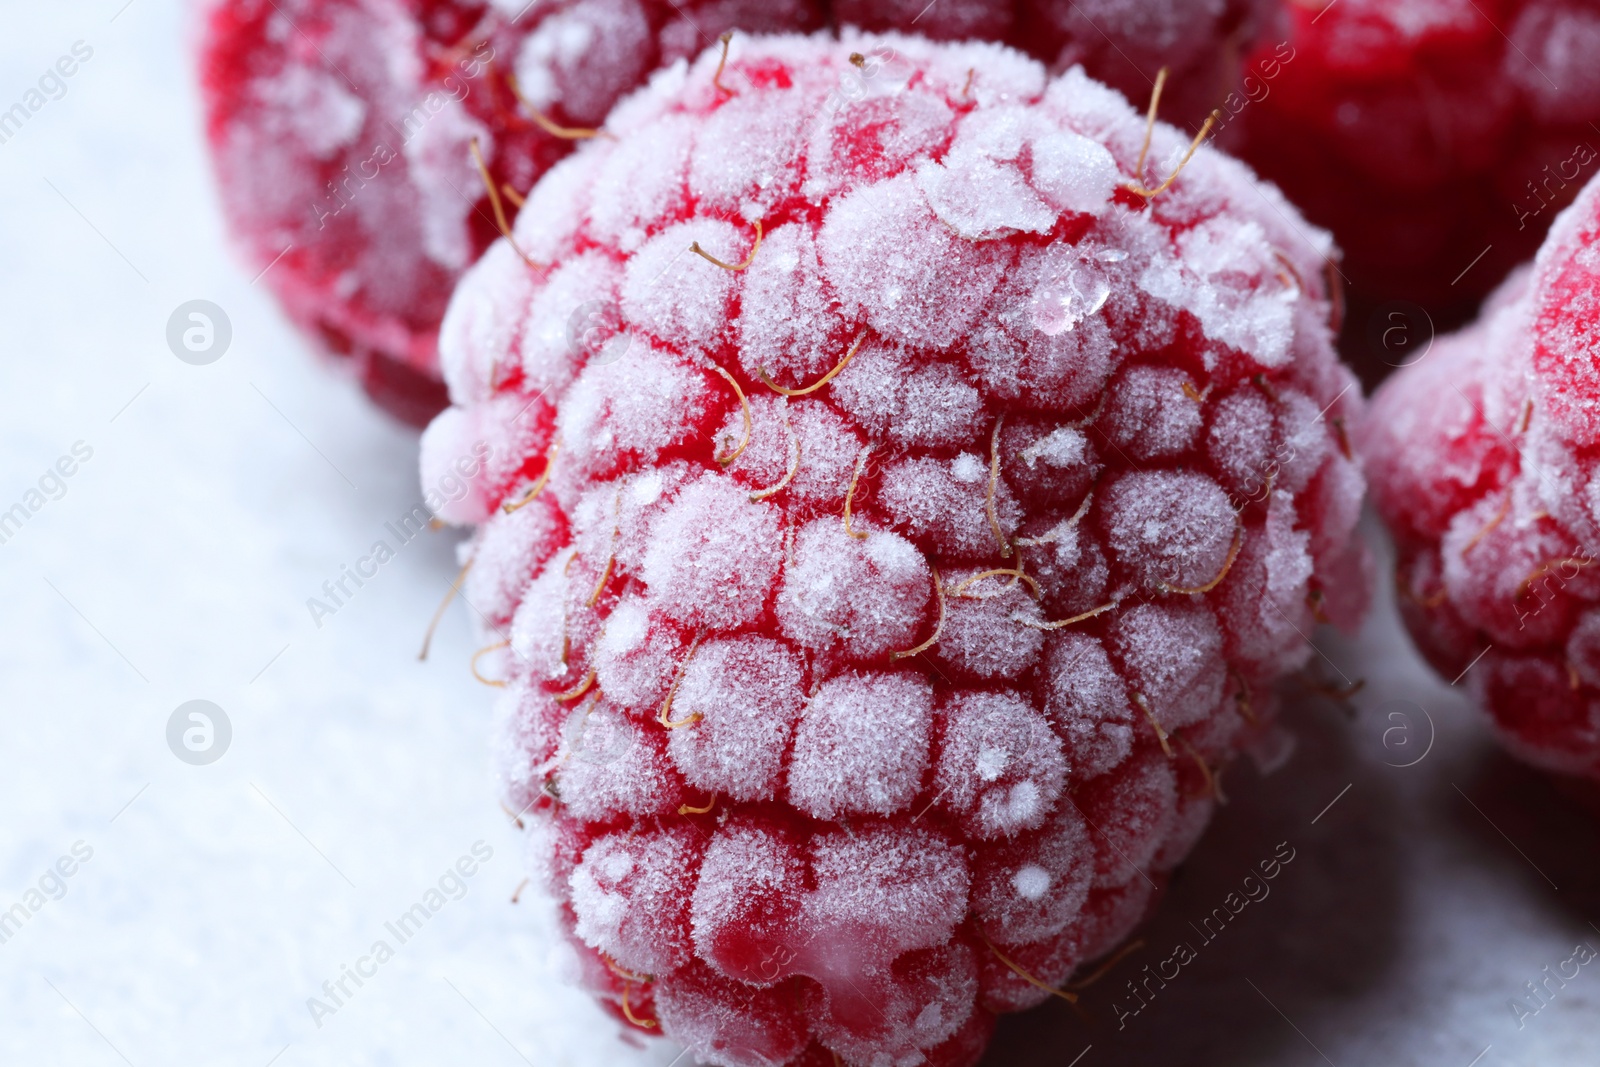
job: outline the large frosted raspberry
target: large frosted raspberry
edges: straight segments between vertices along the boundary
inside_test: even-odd
[[[718,1064],[972,1064],[997,1013],[1028,1007],[1124,937],[1206,825],[1222,764],[1271,717],[1273,680],[1302,663],[1318,612],[1348,621],[1362,608],[1362,556],[1351,540],[1363,483],[1339,430],[1361,402],[1333,353],[1322,267],[1330,243],[1236,161],[1205,148],[1153,199],[1189,144],[1176,129],[1146,125],[1122,97],[1074,68],[1060,77],[1003,46],[847,35],[741,39],[719,80],[716,53],[663,71],[608,120],[618,140],[593,142],[545,175],[519,219],[515,236],[538,270],[501,241],[467,274],[446,316],[440,347],[454,403],[424,434],[424,479],[431,485],[474,471],[444,515],[479,524],[465,596],[510,642],[501,762],[510,804],[536,812],[536,855],[562,905],[590,985],[621,1016]],[[573,309],[601,302],[579,353],[565,342]]]
[[[1437,323],[1460,322],[1511,269],[1532,254],[1555,215],[1596,171],[1600,142],[1593,124],[1600,123],[1600,4],[1585,0],[1308,0],[1290,6],[1293,21],[1287,51],[1270,44],[1251,65],[1253,102],[1242,112],[1240,153],[1318,223],[1331,228],[1345,253],[1343,268],[1358,300],[1351,341],[1368,346],[1367,324],[1374,306],[1401,300],[1423,304]]]
[[[664,61],[696,53],[724,30],[805,30],[822,24],[820,0],[475,0],[215,0],[200,58],[210,140],[229,220],[249,256],[296,322],[335,354],[351,357],[363,385],[386,409],[421,426],[447,403],[437,366],[436,333],[455,281],[498,233],[492,205],[470,150],[476,139],[495,185],[511,187],[501,210],[514,215],[514,198],[572,148],[571,131],[600,126],[613,103]],[[540,125],[532,109],[563,132],[561,136]],[[519,105],[509,80],[514,77],[528,105]]]
[[[1160,69],[1169,68],[1171,76],[1166,116],[1179,123],[1197,126],[1237,88],[1240,59],[1281,25],[1280,0],[941,0],[833,0],[836,20],[871,30],[910,30],[936,39],[955,40],[975,38],[1008,42],[1059,71],[1079,63],[1093,76],[1138,101],[1145,100]]]
[[[1464,677],[1508,748],[1528,761],[1561,774],[1600,778],[1600,573],[1592,568],[1600,557],[1600,481],[1592,476],[1600,446],[1600,381],[1594,370],[1600,335],[1600,184],[1590,182],[1574,205],[1561,214],[1531,267],[1515,274],[1490,301],[1480,322],[1438,342],[1426,357],[1394,376],[1375,398],[1364,446],[1376,503],[1393,532],[1398,551],[1398,584],[1404,617],[1429,660],[1448,678]]]

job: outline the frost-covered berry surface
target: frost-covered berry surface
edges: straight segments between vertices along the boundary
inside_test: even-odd
[[[1249,104],[1241,111],[1239,152],[1315,221],[1331,229],[1345,254],[1344,269],[1364,310],[1380,312],[1399,299],[1421,304],[1437,322],[1457,321],[1535,249],[1556,215],[1595,173],[1600,154],[1600,68],[1592,61],[1600,42],[1600,4],[1580,0],[1318,0],[1285,5],[1292,25],[1284,48],[1270,41],[1246,64]],[[1370,349],[1364,314],[1353,342]],[[1390,349],[1390,365],[1404,361]],[[1414,329],[1425,320],[1413,311]]]
[[[455,404],[424,435],[424,481],[483,451],[488,471],[445,515],[479,524],[465,596],[507,641],[501,765],[509,805],[532,812],[536,866],[564,905],[588,984],[630,1024],[677,1038],[710,1062],[974,1063],[997,1013],[1025,1008],[1123,939],[1207,823],[1221,770],[1240,746],[1267,741],[1275,680],[1311,656],[1304,637],[1320,619],[1356,620],[1368,572],[1353,533],[1363,485],[1342,429],[1361,401],[1333,353],[1324,266],[1331,247],[1240,164],[1208,149],[1151,199],[1188,146],[1176,129],[1147,126],[1121,96],[1075,69],[1052,81],[1038,64],[1004,48],[848,35],[737,40],[724,71],[716,51],[663,72],[608,120],[617,140],[593,143],[549,173],[518,220],[517,248],[498,242],[466,277],[447,316],[440,345]],[[596,301],[608,309],[577,347],[565,332],[574,309]]]
[[[539,125],[536,114],[566,132],[600,126],[612,104],[664,61],[698,52],[726,29],[809,29],[821,23],[820,6],[807,0],[574,0],[558,3],[491,0],[212,0],[201,60],[212,149],[228,215],[249,259],[297,322],[334,354],[349,356],[363,385],[384,406],[407,422],[422,425],[446,403],[437,368],[437,330],[454,283],[497,234],[495,211],[471,152],[475,140],[497,189],[510,186],[500,210],[514,216],[516,197],[576,143]]]
[[[1600,776],[1600,589],[1592,569],[1597,559],[1596,484],[1592,476],[1600,428],[1600,385],[1595,378],[1596,283],[1600,280],[1600,186],[1592,183],[1556,223],[1533,264],[1514,275],[1489,302],[1479,322],[1441,341],[1379,392],[1364,447],[1373,476],[1376,505],[1392,528],[1400,550],[1396,578],[1405,619],[1439,672],[1467,683],[1510,750],[1540,766],[1566,775]]]

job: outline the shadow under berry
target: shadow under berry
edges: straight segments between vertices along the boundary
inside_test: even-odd
[[[1600,847],[1600,824],[1596,823],[1591,784],[1558,779],[1511,757],[1497,747],[1480,746],[1455,782],[1461,792],[1447,786],[1438,799],[1448,813],[1447,825],[1458,834],[1457,846],[1471,850],[1476,861],[1487,867],[1505,867],[1520,873],[1539,892],[1547,892],[1553,909],[1560,909],[1575,931],[1585,931],[1600,912],[1600,864],[1595,858]]]
[[[1265,999],[1315,1036],[1319,1007],[1349,1000],[1380,981],[1396,959],[1401,918],[1402,830],[1394,816],[1399,798],[1394,771],[1368,759],[1347,713],[1327,700],[1289,699],[1284,721],[1297,738],[1296,752],[1283,767],[1264,777],[1247,761],[1237,762],[1222,782],[1230,804],[1220,809],[1191,859],[1177,871],[1151,920],[1135,935],[1145,943],[1080,993],[1079,1011],[1058,1000],[1031,1012],[1002,1018],[984,1064],[1062,1067],[1088,1045],[1094,1048],[1083,1064],[1125,1063],[1224,1064],[1317,1061],[1317,1055]]]

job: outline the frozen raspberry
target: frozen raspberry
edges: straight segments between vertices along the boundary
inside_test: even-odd
[[[1592,567],[1600,557],[1600,482],[1592,477],[1600,435],[1600,381],[1595,377],[1597,294],[1600,289],[1600,184],[1591,182],[1572,206],[1560,215],[1532,266],[1514,274],[1489,302],[1479,322],[1439,341],[1425,358],[1395,375],[1376,397],[1363,444],[1378,509],[1393,531],[1398,551],[1397,578],[1403,616],[1429,660],[1447,678],[1463,677],[1507,747],[1530,762],[1560,774],[1600,779],[1600,573]]]
[[[1345,253],[1343,269],[1353,285],[1350,351],[1382,349],[1368,334],[1372,312],[1399,300],[1421,304],[1437,324],[1458,324],[1513,267],[1531,255],[1556,214],[1593,175],[1600,156],[1600,68],[1592,60],[1600,44],[1600,5],[1588,0],[1310,0],[1289,5],[1293,25],[1286,44],[1266,44],[1247,65],[1249,102],[1241,111],[1239,152],[1317,222],[1331,229]]]
[[[541,271],[500,241],[468,272],[445,319],[440,348],[454,403],[423,435],[425,480],[487,449],[487,472],[444,514],[479,525],[465,596],[510,644],[500,757],[509,804],[536,813],[536,856],[567,918],[586,980],[621,1017],[719,1064],[973,1064],[998,1012],[1025,1009],[1123,939],[1206,825],[1223,764],[1271,721],[1273,681],[1308,658],[1302,635],[1320,614],[1350,621],[1363,607],[1363,556],[1351,537],[1364,484],[1339,427],[1361,407],[1351,376],[1334,358],[1322,266],[1331,244],[1239,163],[1205,147],[1167,184],[1190,146],[1188,135],[1145,118],[1077,67],[1056,79],[1017,51],[847,33],[832,37],[738,37],[719,80],[716,52],[662,71],[611,115],[616,141],[594,141],[551,170],[532,193],[514,236]],[[580,356],[554,341],[576,306],[605,302]]]
[[[1003,41],[1025,51],[1058,72],[1080,63],[1093,76],[1138,101],[1145,100],[1160,69],[1168,67],[1172,76],[1164,115],[1181,125],[1198,126],[1238,83],[1240,59],[1271,31],[1280,29],[1279,0],[946,0],[835,0],[833,8],[837,21],[871,30],[913,31],[938,40],[981,39]]]
[[[496,214],[470,150],[476,139],[497,190],[510,187],[499,210],[514,216],[516,199],[575,143],[568,134],[600,126],[613,103],[663,62],[698,52],[723,30],[804,30],[821,24],[821,0],[475,0],[215,0],[200,58],[209,136],[227,215],[248,256],[294,320],[333,354],[349,357],[363,386],[386,410],[420,427],[448,403],[437,365],[437,331],[455,281],[498,234]]]

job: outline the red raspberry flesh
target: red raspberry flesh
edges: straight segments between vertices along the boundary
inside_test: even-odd
[[[424,426],[448,402],[437,364],[437,330],[456,280],[498,234],[492,208],[468,146],[477,137],[495,183],[523,193],[575,143],[544,131],[516,99],[506,77],[513,74],[533,106],[559,127],[599,127],[613,103],[663,63],[698,52],[724,29],[795,30],[822,25],[818,0],[578,0],[557,4],[509,0],[218,0],[210,13],[200,62],[209,136],[228,220],[250,260],[296,322],[332,354],[348,357],[365,389],[388,411],[413,425]]]
[[[479,525],[465,597],[511,644],[499,755],[508,801],[538,826],[533,852],[565,914],[587,983],[617,1015],[716,1064],[976,1063],[997,1012],[1025,1009],[1124,938],[1205,827],[1221,767],[1271,722],[1273,681],[1304,663],[1317,614],[1350,623],[1364,608],[1364,555],[1353,535],[1364,479],[1341,443],[1361,396],[1334,353],[1323,266],[1332,244],[1240,163],[1206,147],[1153,199],[1189,147],[1188,135],[1158,123],[1147,154],[1144,116],[1076,68],[1059,77],[1006,47],[846,34],[736,39],[719,79],[717,51],[657,76],[608,120],[617,140],[593,141],[546,174],[519,218],[515,238],[537,269],[500,241],[467,274],[444,321],[440,349],[454,404],[423,435],[423,477],[430,485],[487,448],[486,467],[443,515]],[[596,300],[613,307],[574,353],[565,333],[574,310]]]
[[[1395,375],[1374,400],[1363,445],[1377,506],[1396,538],[1401,608],[1410,630],[1433,665],[1447,678],[1463,678],[1510,751],[1557,774],[1600,780],[1600,570],[1600,529],[1596,526],[1598,482],[1591,475],[1600,446],[1600,384],[1594,375],[1600,270],[1600,186],[1591,181],[1573,205],[1559,216],[1532,266],[1515,274],[1489,301],[1479,322],[1439,341],[1425,357]]]
[[[1600,4],[1583,0],[1308,0],[1290,5],[1292,27],[1285,50],[1270,42],[1247,65],[1251,101],[1241,111],[1239,152],[1316,222],[1331,229],[1345,253],[1343,269],[1353,286],[1352,342],[1363,343],[1370,311],[1383,303],[1403,300],[1423,305],[1437,324],[1460,323],[1511,269],[1531,255],[1556,214],[1594,173],[1600,157],[1600,68],[1593,60],[1600,43]]]

